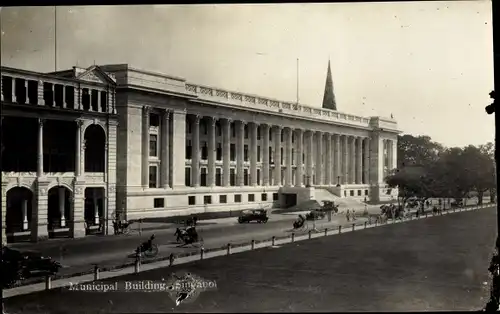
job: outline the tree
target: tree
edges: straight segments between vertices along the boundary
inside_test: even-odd
[[[398,169],[407,166],[421,166],[439,160],[439,155],[444,149],[442,145],[432,141],[430,137],[426,136],[419,136],[415,137],[411,135],[405,135],[401,136],[398,136]]]
[[[464,148],[464,159],[462,166],[465,170],[467,174],[467,180],[478,194],[478,203],[482,204],[484,192],[495,189],[496,185],[496,174],[495,163],[491,156],[491,152],[483,146],[484,147],[477,147],[470,145]]]

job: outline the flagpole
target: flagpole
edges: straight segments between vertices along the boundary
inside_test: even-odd
[[[54,66],[56,73],[57,71],[57,6],[54,6],[54,50],[55,48],[54,55]]]
[[[296,98],[297,106],[299,103],[299,58],[297,58],[297,82],[296,91],[297,95]]]

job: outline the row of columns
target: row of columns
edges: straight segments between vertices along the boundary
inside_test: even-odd
[[[97,112],[103,112],[103,104],[107,102],[107,109],[108,113],[116,114],[116,109],[113,103],[113,95],[109,91],[101,89],[96,89],[84,88],[71,85],[73,88],[73,97],[74,109],[83,110],[82,101],[83,89],[88,90],[88,94],[90,98],[90,102],[92,102],[92,97],[93,93],[97,93]],[[56,86],[60,86],[62,93],[62,107],[67,108],[67,86],[62,84],[48,83],[51,89],[52,97],[52,104],[46,104],[44,96],[45,91],[44,88],[44,82],[40,81],[32,81],[37,83],[37,104],[41,106],[49,105],[56,108],[55,89]],[[15,77],[11,77],[11,101],[14,103],[18,103],[16,87],[17,82]],[[24,90],[26,94],[25,100],[25,104],[29,104],[28,83],[31,80],[25,79],[21,79],[20,82],[22,82]],[[4,90],[4,80],[0,80],[1,101],[5,101]],[[91,105],[88,111],[92,113],[93,109]]]
[[[316,135],[316,159],[315,163],[316,185],[329,185],[336,184],[338,178],[341,184],[367,184],[369,172],[369,139],[360,137],[309,131],[278,126],[273,126],[274,148],[274,160],[281,161],[281,135],[284,131],[285,174],[284,179],[284,186],[292,186],[292,170],[293,166],[292,153],[292,135],[294,131],[297,139],[296,146],[295,162],[297,166],[295,186],[302,186],[314,182],[303,182],[302,158],[304,149],[304,133],[306,146],[306,176],[311,178],[313,174],[313,155],[314,139]],[[269,145],[269,132],[271,125],[261,124],[263,139],[263,156],[262,169],[264,186],[275,185],[280,185],[282,168],[280,162],[274,162],[274,182],[270,182]],[[201,115],[194,115],[192,123],[192,144],[193,152],[191,162],[191,170],[193,187],[200,187],[200,127]],[[244,186],[244,128],[246,123],[242,121],[235,121],[236,135],[236,186]],[[215,186],[215,160],[216,156],[215,135],[216,118],[209,116],[208,143],[208,180],[207,185],[211,187]],[[223,118],[222,125],[223,147],[223,186],[230,186],[230,127],[232,120]],[[257,186],[257,128],[260,126],[256,123],[249,123],[250,145],[250,186]],[[326,160],[323,160],[322,148],[324,136],[326,139]],[[366,158],[363,162],[363,153]]]
[[[75,167],[75,176],[77,177],[81,176],[83,167],[82,163],[85,159],[85,141],[82,142],[82,127],[83,123],[81,120],[77,120],[76,141]],[[44,172],[43,169],[43,143],[44,119],[38,119],[38,130],[37,153],[37,176],[42,177]]]

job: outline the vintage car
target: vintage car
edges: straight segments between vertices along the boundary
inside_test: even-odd
[[[259,223],[266,223],[268,220],[267,211],[262,209],[253,209],[251,210],[244,210],[238,218],[238,222],[241,223],[248,223],[253,221],[257,221]]]
[[[17,282],[27,278],[49,275],[57,273],[62,266],[58,262],[53,260],[49,257],[46,257],[37,252],[27,251],[20,251],[3,246],[2,247],[2,288],[8,288]]]

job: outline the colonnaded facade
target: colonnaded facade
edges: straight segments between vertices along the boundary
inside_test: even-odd
[[[394,118],[362,117],[336,111],[189,83],[184,79],[133,68],[125,64],[80,68],[47,74],[2,67],[1,85],[2,109],[2,234],[9,237],[24,236],[35,240],[61,234],[72,237],[80,237],[93,232],[113,233],[112,220],[117,217],[129,219],[171,216],[213,211],[235,211],[247,208],[286,207],[314,198],[320,190],[324,198],[352,198],[378,200],[398,193],[386,187],[384,178],[388,170],[396,167],[398,127]]]
[[[94,232],[113,233],[112,219],[115,215],[116,183],[116,149],[117,115],[115,104],[116,81],[113,75],[104,72],[98,67],[94,66],[87,69],[74,68],[68,71],[47,74],[1,67],[1,81],[2,173],[2,243],[30,239],[34,241],[58,236],[81,237]]]
[[[227,211],[264,206],[287,207],[315,197],[315,190],[322,189],[325,195],[332,198],[345,197],[377,199],[398,195],[396,191],[387,189],[383,179],[388,170],[396,167],[398,127],[395,120],[381,117],[361,117],[335,111],[253,95],[189,83],[185,79],[133,68],[125,64],[101,66],[104,71],[115,74],[117,85],[117,109],[119,120],[117,163],[117,210],[129,219],[177,215],[213,211]]]

